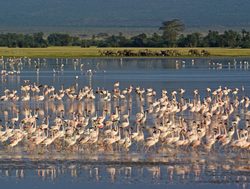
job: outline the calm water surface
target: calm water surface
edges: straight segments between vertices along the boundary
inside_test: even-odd
[[[250,174],[249,151],[236,153],[234,152],[225,154],[221,151],[206,153],[192,151],[184,152],[175,149],[162,153],[155,154],[131,153],[84,154],[47,152],[42,154],[30,154],[23,149],[17,149],[13,151],[4,148],[0,153],[0,177],[1,187],[6,188],[72,188],[86,188],[90,187],[97,188],[153,188],[237,188],[250,188]],[[20,71],[20,74],[1,76],[0,85],[0,92],[2,96],[5,89],[20,89],[26,79],[31,83],[54,85],[58,91],[61,87],[75,86],[78,90],[87,85],[91,85],[94,89],[101,88],[112,90],[114,82],[119,81],[122,89],[131,85],[143,88],[154,88],[159,96],[163,88],[170,92],[182,88],[186,89],[186,98],[193,97],[193,90],[198,89],[203,98],[206,93],[206,88],[216,89],[220,86],[240,89],[241,96],[250,94],[250,70],[247,63],[250,59],[246,58],[193,59],[130,59],[82,59],[78,60],[68,59],[23,59],[18,64],[0,63],[0,69]],[[13,104],[1,102],[0,112],[2,120],[7,119],[3,112],[8,110],[10,118],[13,106],[21,110],[22,103]],[[45,104],[38,104],[30,102],[29,108],[44,108]],[[67,101],[62,103],[66,108],[70,106]],[[45,114],[52,114],[50,108]],[[136,112],[136,107],[132,110]]]

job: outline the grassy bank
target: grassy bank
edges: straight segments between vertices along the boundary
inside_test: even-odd
[[[58,57],[100,57],[100,51],[109,50],[115,51],[127,49],[137,52],[141,50],[149,49],[150,51],[171,50],[171,48],[97,48],[93,47],[89,48],[71,47],[60,47],[38,48],[9,48],[3,47],[1,48],[0,49],[0,56],[9,57],[48,57],[46,58]],[[218,48],[193,48],[191,49],[203,50],[203,49],[209,52],[210,53],[209,57],[226,56],[235,56],[233,57],[242,56],[250,56],[250,49],[238,49]],[[181,57],[193,57],[188,54],[188,51],[192,48],[173,48],[176,50],[181,54]]]

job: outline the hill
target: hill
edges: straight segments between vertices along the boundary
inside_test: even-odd
[[[0,0],[0,25],[2,29],[10,28],[18,31],[18,28],[53,28],[63,28],[66,30],[71,30],[71,28],[152,28],[157,29],[160,25],[162,21],[176,18],[180,19],[190,28],[229,28],[231,27],[246,28],[250,27],[249,13],[250,4],[248,0],[211,0],[207,1],[195,0],[21,0]]]

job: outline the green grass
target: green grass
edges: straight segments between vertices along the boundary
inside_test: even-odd
[[[106,50],[111,50],[115,51],[119,50],[128,49],[135,51],[146,49],[153,51],[166,50],[172,48],[100,48],[92,47],[88,48],[72,47],[59,47],[37,48],[13,48],[1,47],[0,50],[0,56],[9,57],[42,57],[49,58],[56,57],[60,58],[67,57],[100,57],[99,51]],[[196,49],[200,50],[204,49],[208,51],[210,53],[210,57],[225,56],[237,57],[238,56],[250,56],[250,49],[239,49],[219,48],[173,48],[182,54],[182,57],[189,57],[191,56],[187,54],[190,49]]]

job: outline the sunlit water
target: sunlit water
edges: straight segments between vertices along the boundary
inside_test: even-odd
[[[176,149],[169,149],[163,152],[154,153],[120,152],[97,153],[67,152],[46,151],[35,153],[26,152],[24,148],[18,147],[15,151],[4,148],[0,151],[0,174],[1,186],[13,188],[55,188],[53,187],[68,188],[72,186],[76,188],[90,187],[97,188],[136,188],[140,187],[149,188],[164,188],[169,187],[178,188],[182,187],[193,188],[222,188],[249,188],[250,177],[249,151],[229,152],[225,153],[217,149],[215,152],[183,151]],[[82,59],[78,60],[68,59],[26,59],[18,64],[1,64],[0,69],[21,71],[19,74],[1,76],[0,87],[1,96],[6,88],[12,90],[17,88],[19,95],[21,86],[26,79],[31,83],[53,85],[58,91],[63,84],[64,88],[74,85],[78,90],[87,85],[92,86],[96,91],[97,87],[112,90],[114,82],[119,81],[122,89],[131,85],[143,88],[154,88],[159,96],[163,88],[170,92],[182,88],[186,90],[185,98],[193,97],[193,89],[199,89],[201,97],[205,96],[207,87],[214,89],[220,86],[240,89],[240,96],[249,96],[250,88],[250,77],[248,63],[249,59],[245,58],[194,59],[131,59]],[[19,109],[21,113],[24,106],[34,109],[39,108],[44,109],[44,115],[52,115],[58,104],[49,102],[39,103],[32,101],[25,105],[20,101],[16,103],[0,102],[1,119],[5,120],[12,117],[13,108]],[[136,113],[139,109],[136,105],[136,99],[134,95],[132,112]],[[72,106],[71,102],[64,100],[62,104],[66,110]],[[70,113],[65,112],[66,116],[70,117]],[[7,110],[9,116],[4,115]]]

